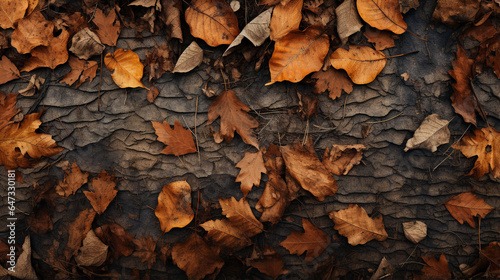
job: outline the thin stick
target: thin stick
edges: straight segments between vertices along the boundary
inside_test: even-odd
[[[395,55],[385,57],[388,58],[395,58],[404,56],[409,55],[415,54],[420,52],[418,51],[412,51],[412,52]]]
[[[392,117],[386,120],[377,121],[373,122],[364,122],[367,124],[374,124],[386,122],[394,119],[401,115],[403,112],[402,110],[400,113],[395,116]]]
[[[197,94],[196,98],[195,113],[194,121],[195,123],[194,131],[195,135],[196,145],[198,153],[199,163],[201,163],[201,158],[200,154],[199,145],[197,134],[197,119],[198,101],[199,97]]]
[[[454,153],[454,149],[450,154],[437,165],[432,169],[432,173],[433,172],[445,161]],[[467,132],[471,125],[470,123],[469,126],[467,128],[463,133],[458,140],[454,142],[454,144],[458,143],[464,136],[466,132]],[[451,145],[450,147],[452,147]]]

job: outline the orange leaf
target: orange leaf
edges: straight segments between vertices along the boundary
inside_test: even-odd
[[[115,188],[116,184],[114,175],[109,175],[104,169],[98,177],[93,179],[90,183],[91,189],[93,191],[84,191],[85,195],[90,202],[94,209],[98,214],[102,214],[106,209],[111,202],[115,197],[118,191]]]
[[[0,131],[6,126],[12,123],[11,119],[17,114],[18,114],[20,110],[16,108],[17,96],[17,94],[11,93],[6,94],[0,93]]]
[[[16,22],[24,17],[26,9],[28,8],[28,0],[2,0],[0,3],[0,28],[7,29],[13,27]]]
[[[485,218],[487,214],[495,208],[486,203],[483,199],[479,198],[471,192],[467,192],[455,196],[446,201],[444,204],[447,209],[454,218],[462,224],[466,221],[471,227],[476,228],[473,216],[479,216]]]
[[[240,227],[233,225],[233,223],[227,219],[220,220],[211,220],[199,225],[208,232],[205,239],[218,248],[220,248],[222,252],[230,254],[230,253],[238,251],[250,245],[251,245],[251,241],[245,232],[244,227]]]
[[[116,17],[116,12],[114,8],[110,10],[108,15],[105,15],[101,9],[96,9],[94,16],[93,21],[97,26],[99,28],[96,32],[102,43],[111,46],[115,46],[120,33],[120,21]]]
[[[368,40],[370,42],[375,44],[375,49],[380,51],[383,50],[390,48],[395,47],[395,43],[394,41],[393,34],[387,31],[382,31],[372,28],[367,28],[365,32],[363,33],[364,35]]]
[[[85,209],[79,213],[77,218],[67,226],[69,236],[68,241],[64,250],[63,253],[65,260],[69,261],[73,255],[75,255],[81,246],[82,242],[85,237],[87,233],[91,228],[96,212],[91,209]]]
[[[19,78],[20,76],[19,70],[17,68],[6,56],[2,56],[1,60],[0,61],[0,85]]]
[[[241,169],[237,177],[235,182],[241,182],[241,189],[245,198],[254,185],[259,187],[261,177],[261,173],[266,173],[266,169],[264,163],[261,150],[260,152],[255,153],[251,153],[247,152],[244,157],[241,161],[237,163],[236,167]]]
[[[384,227],[383,220],[381,214],[371,219],[367,214],[365,210],[356,204],[350,204],[348,208],[343,210],[329,212],[329,216],[335,224],[334,229],[338,230],[339,234],[348,238],[348,243],[354,246],[361,244],[364,244],[374,239],[379,241],[383,241],[387,239],[388,235]]]
[[[427,256],[421,257],[427,265],[422,268],[423,275],[414,275],[419,279],[451,279],[452,275],[449,269],[448,263],[443,253],[440,257],[438,261],[434,256]]]
[[[151,236],[146,237],[142,235],[141,239],[136,239],[133,241],[136,247],[136,251],[132,255],[140,258],[142,263],[143,262],[147,262],[148,268],[149,269],[151,269],[152,264],[157,261],[156,260],[157,254],[156,252],[155,254],[156,242]]]
[[[263,227],[262,223],[257,220],[254,215],[249,205],[247,200],[243,198],[238,201],[233,197],[229,199],[218,198],[222,209],[222,214],[226,216],[230,220],[231,224],[239,228],[244,229],[245,234],[250,237],[255,235],[263,231]]]
[[[179,121],[175,119],[174,125],[174,129],[171,128],[169,124],[165,121],[163,123],[157,122],[152,121],[152,124],[155,129],[155,132],[158,137],[157,140],[167,145],[162,151],[161,153],[168,155],[173,155],[178,156],[196,152],[197,150],[194,143],[192,133],[188,130],[183,128]]]
[[[174,228],[182,228],[189,224],[194,217],[194,213],[191,207],[191,186],[185,181],[177,181],[164,186],[158,197],[158,205],[155,210],[155,215],[159,220],[162,231],[167,232]]]
[[[193,0],[185,13],[185,19],[189,26],[192,36],[202,39],[210,46],[215,47],[224,44],[230,44],[240,32],[237,18],[233,11],[227,2],[223,0]]]
[[[74,87],[78,87],[82,84],[87,80],[89,80],[89,84],[95,77],[98,66],[97,62],[93,61],[89,61],[81,60],[73,56],[70,56],[68,61],[70,68],[71,66],[71,71],[65,75],[63,77],[60,83],[65,83],[71,86],[78,81],[78,82]]]
[[[17,49],[18,52],[23,54],[31,52],[31,50],[38,46],[49,46],[49,41],[53,36],[53,32],[54,24],[51,22],[46,20],[40,12],[32,13],[29,17],[23,19],[18,23],[17,27],[12,34],[11,39],[11,43],[13,47]]]
[[[327,148],[324,153],[322,162],[328,170],[332,173],[336,175],[346,175],[355,165],[359,164],[362,158],[362,150],[366,149],[365,145],[359,144],[354,145],[332,145],[331,151]]]
[[[367,84],[373,81],[386,65],[387,59],[382,52],[374,50],[369,47],[363,46],[350,46],[348,51],[342,48],[339,48],[331,55],[330,60],[333,67],[337,69],[344,69],[355,84]]]
[[[106,244],[110,246],[110,251],[113,255],[116,260],[121,256],[130,256],[133,252],[132,244],[134,239],[132,235],[126,231],[124,228],[117,224],[112,223],[110,224],[106,224],[96,229],[95,230],[95,234]]]
[[[133,88],[138,87],[146,88],[141,81],[143,74],[143,66],[140,60],[138,55],[134,52],[130,50],[117,49],[114,53],[109,53],[105,55],[104,61],[106,66],[110,71],[114,71],[111,75],[115,83],[121,88],[125,88],[129,87]]]
[[[328,52],[329,48],[329,40],[327,35],[323,34],[322,27],[316,26],[311,26],[303,31],[293,31],[276,42],[273,54],[269,62],[269,66],[271,75],[271,82],[265,85],[269,85],[281,81],[290,81],[295,83],[300,81],[307,75],[313,72],[320,70],[323,65],[324,59]]]
[[[358,11],[361,18],[365,21],[371,26],[381,30],[388,30],[393,32],[397,34],[401,34],[405,32],[407,28],[407,24],[406,24],[400,11],[399,2],[398,0],[357,0],[356,2]]]
[[[317,80],[315,84],[315,93],[321,93],[325,91],[329,91],[329,97],[333,100],[341,96],[342,90],[346,92],[347,94],[351,93],[353,89],[351,80],[347,76],[344,72],[336,70],[330,67],[325,71],[319,71],[313,74],[312,78]]]
[[[274,279],[283,274],[288,273],[284,268],[284,264],[280,255],[276,251],[275,249],[267,245],[266,245],[265,249],[259,254],[254,250],[251,257],[246,259],[246,265],[251,266],[258,269],[262,273],[271,277]]]
[[[298,30],[302,16],[301,12],[303,4],[303,0],[293,0],[284,5],[278,5],[274,8],[270,24],[270,36],[271,40],[275,41],[279,40],[292,31]]]
[[[89,174],[87,173],[82,173],[80,169],[74,161],[72,166],[65,168],[64,180],[59,182],[59,183],[56,187],[56,192],[57,194],[66,198],[72,194],[74,195],[78,189],[86,183],[87,183]]]
[[[253,130],[251,129],[258,127],[258,121],[247,113],[251,110],[238,99],[233,90],[226,90],[219,94],[211,104],[208,111],[208,124],[210,124],[219,117],[221,117],[220,131],[215,136],[216,138],[223,138],[226,142],[230,142],[233,139],[235,130],[239,134],[244,142],[258,148],[258,141]],[[216,140],[217,144],[221,141]]]
[[[295,254],[300,255],[307,251],[305,259],[306,262],[310,262],[320,255],[324,250],[330,243],[330,238],[321,230],[316,227],[311,223],[307,219],[303,218],[302,221],[304,232],[294,232],[289,235],[285,240],[280,243],[280,245],[286,248],[291,254]]]
[[[37,47],[31,51],[32,56],[26,61],[21,71],[30,71],[34,69],[42,67],[46,67],[54,69],[59,65],[64,63],[68,60],[69,54],[68,56],[67,44],[69,37],[69,31],[64,30],[56,37],[51,37],[48,41],[48,46],[41,46]]]

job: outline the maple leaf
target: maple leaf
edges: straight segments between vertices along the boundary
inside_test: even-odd
[[[194,217],[194,213],[191,207],[191,186],[185,181],[177,181],[164,186],[158,197],[158,205],[155,210],[155,215],[159,220],[162,231],[167,232],[174,228],[182,228],[189,224]]]
[[[250,238],[245,232],[244,228],[233,225],[233,223],[227,219],[223,219],[221,220],[211,220],[199,225],[208,232],[205,238],[207,240],[213,245],[220,249],[222,252],[230,254],[230,253],[238,251],[252,244]]]
[[[116,184],[114,175],[108,174],[104,169],[99,175],[90,182],[90,186],[91,191],[84,191],[85,195],[90,202],[95,211],[99,214],[103,213],[111,202],[115,197],[118,191],[115,188]]]
[[[82,173],[80,169],[74,161],[72,166],[65,168],[64,180],[59,182],[59,183],[56,187],[57,194],[66,198],[72,194],[74,195],[78,189],[86,183],[87,183],[89,174],[87,173]]]
[[[283,274],[286,274],[287,272],[284,268],[284,264],[282,260],[280,255],[277,253],[275,249],[266,244],[265,248],[262,252],[258,253],[254,250],[251,257],[246,259],[246,265],[251,266],[258,269],[262,273],[271,277],[274,279]]]
[[[6,56],[2,56],[0,62],[0,85],[16,79],[20,78],[20,74],[18,69],[17,68]]]
[[[488,172],[492,172],[492,176],[496,178],[500,178],[500,132],[491,127],[487,127],[480,129],[475,129],[473,133],[464,136],[460,142],[452,145],[454,149],[459,150],[468,158],[476,156],[478,157],[472,169],[467,175],[474,175],[475,178],[478,179]]]
[[[351,80],[347,76],[344,72],[329,67],[326,71],[318,71],[313,74],[312,78],[317,80],[314,86],[315,88],[315,93],[321,93],[325,91],[329,91],[329,97],[333,100],[341,96],[342,91],[344,91],[348,94],[353,91],[353,84]]]
[[[139,87],[145,88],[147,89],[141,81],[143,74],[143,66],[140,60],[138,55],[134,52],[130,50],[117,49],[114,53],[109,53],[105,55],[104,61],[106,66],[109,70],[114,72],[111,75],[114,81],[119,87],[123,88],[132,87],[132,88]]]
[[[370,42],[375,44],[375,49],[380,51],[383,50],[390,48],[395,47],[394,38],[393,39],[393,34],[387,31],[382,31],[372,28],[367,28],[363,34],[368,40]]]
[[[266,169],[264,163],[261,150],[260,152],[255,153],[251,153],[247,152],[244,157],[241,161],[237,163],[236,167],[241,169],[236,179],[236,182],[241,182],[241,189],[245,198],[254,185],[259,187],[261,177],[261,173],[266,173]]]
[[[303,0],[292,0],[284,5],[279,5],[274,8],[270,23],[270,36],[271,40],[275,41],[279,40],[288,34],[292,31],[299,29],[300,22],[302,18],[302,14],[301,13],[303,4]]]
[[[106,224],[100,227],[95,229],[96,234],[103,242],[109,246],[112,253],[115,259],[117,259],[121,256],[130,256],[133,252],[133,236],[124,229],[124,228],[117,224],[112,223],[110,224]]]
[[[247,200],[243,198],[238,201],[233,197],[229,199],[219,198],[219,202],[222,208],[222,214],[226,216],[234,226],[245,230],[245,234],[250,237],[255,235],[263,231],[263,226],[255,217],[249,205]]]
[[[452,275],[449,269],[448,263],[444,254],[441,254],[438,261],[434,256],[423,256],[422,258],[426,264],[421,271],[423,275],[415,275],[417,279],[451,279]]]
[[[25,16],[26,9],[28,8],[28,0],[2,0],[0,7],[0,27],[4,29],[12,28],[17,21],[21,19]]]
[[[18,22],[17,27],[12,34],[11,41],[12,46],[20,53],[24,54],[32,51],[35,47],[40,46],[48,46],[53,35],[53,31],[54,25],[52,22],[46,20],[40,12],[36,12]]]
[[[427,116],[415,132],[413,137],[406,142],[405,152],[411,149],[422,148],[426,149],[432,152],[436,151],[438,146],[448,143],[450,138],[450,132],[448,128],[449,121],[438,118],[440,117],[436,114],[432,114]]]
[[[74,220],[67,226],[69,236],[68,241],[64,250],[62,254],[66,260],[70,260],[71,257],[75,255],[80,247],[83,240],[85,236],[90,229],[96,214],[95,210],[89,209],[85,209],[80,212],[75,220]]]
[[[462,224],[466,221],[471,227],[475,228],[474,216],[485,218],[487,214],[495,208],[486,203],[483,199],[479,198],[471,192],[467,192],[455,196],[443,203],[447,209],[454,218]]]
[[[258,121],[247,113],[251,110],[235,96],[237,95],[231,90],[225,90],[215,98],[215,99],[211,104],[208,111],[208,124],[210,124],[219,117],[221,118],[220,131],[216,133],[215,138],[223,138],[226,142],[230,142],[234,137],[235,130],[241,137],[244,142],[253,146],[259,149],[258,145],[258,141],[253,130],[251,129],[258,127]],[[221,141],[216,140],[217,144]]]
[[[362,156],[362,150],[366,149],[365,145],[359,144],[354,145],[332,145],[332,149],[330,150],[327,148],[324,153],[322,162],[329,171],[334,174],[339,175],[346,175],[353,167],[361,162]]]
[[[71,68],[70,72],[64,75],[60,83],[65,83],[71,86],[77,82],[75,87],[78,87],[86,81],[89,80],[89,84],[95,77],[98,66],[97,62],[93,61],[89,61],[81,60],[73,56],[70,56],[68,62]]]
[[[333,67],[337,69],[344,69],[355,84],[367,84],[373,81],[386,65],[387,59],[383,53],[366,46],[349,46],[349,51],[339,47],[330,57],[330,61]]]
[[[41,46],[37,47],[30,52],[32,56],[26,61],[21,71],[31,71],[34,69],[42,67],[46,67],[54,69],[59,65],[65,63],[69,58],[68,51],[66,46],[69,38],[69,32],[63,29],[60,34],[56,37],[51,37],[48,41],[48,46]]]
[[[106,261],[107,257],[108,250],[108,246],[103,243],[96,235],[92,229],[86,235],[83,241],[83,246],[79,250],[79,251],[75,258],[76,263],[82,266],[100,266]]]
[[[295,254],[300,255],[307,251],[305,259],[306,262],[310,262],[320,255],[324,250],[330,243],[330,238],[321,230],[316,227],[306,219],[302,218],[302,224],[305,232],[294,232],[287,236],[285,240],[280,243],[280,245],[286,248],[291,254]]]
[[[358,11],[360,16],[365,21],[371,26],[381,30],[388,30],[393,32],[397,34],[401,34],[405,32],[407,28],[407,25],[403,18],[402,14],[401,14],[398,0],[357,0],[356,2]]]
[[[157,140],[167,145],[162,151],[161,153],[168,155],[173,155],[178,156],[197,152],[196,146],[195,146],[192,134],[188,129],[184,129],[177,119],[175,120],[173,130],[170,126],[165,120],[163,123],[151,121],[155,130],[155,134],[159,137]]]
[[[174,54],[169,45],[163,43],[159,48],[155,42],[155,47],[153,53],[146,52],[146,59],[145,64],[149,72],[149,82],[153,79],[159,79],[164,73],[168,72],[172,72],[174,68],[173,58]]]
[[[111,46],[115,46],[120,33],[120,26],[121,28],[120,22],[116,17],[116,11],[113,7],[106,16],[101,9],[97,8],[94,15],[93,21],[97,26],[99,28],[96,32],[100,39],[102,43]]]
[[[152,264],[156,262],[157,254],[155,251],[156,245],[156,241],[150,236],[146,237],[142,235],[141,239],[134,239],[134,243],[136,247],[136,251],[132,255],[140,258],[142,263],[143,262],[147,262],[148,268],[149,269],[151,269]]]
[[[355,246],[360,244],[364,244],[374,239],[379,241],[383,241],[387,239],[388,235],[384,227],[382,216],[380,215],[370,218],[364,209],[355,204],[350,204],[348,208],[343,210],[329,212],[329,216],[335,224],[334,229],[338,230],[339,234],[348,238],[348,244]]]

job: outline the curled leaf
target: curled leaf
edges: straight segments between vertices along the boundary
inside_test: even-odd
[[[346,175],[353,167],[361,162],[362,156],[362,150],[366,149],[365,145],[359,144],[354,145],[332,145],[332,149],[330,150],[327,148],[324,153],[322,162],[329,171],[334,174],[339,175]]]
[[[337,16],[337,31],[343,45],[347,42],[349,36],[359,31],[363,25],[356,9],[356,5],[354,0],[346,0],[335,9],[335,12]]]

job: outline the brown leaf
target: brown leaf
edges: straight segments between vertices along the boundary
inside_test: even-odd
[[[259,149],[258,142],[253,129],[259,126],[258,121],[247,113],[251,110],[245,104],[240,101],[232,90],[226,90],[219,94],[211,104],[208,111],[208,124],[210,124],[219,117],[221,118],[220,131],[215,135],[216,139],[220,136],[221,141],[216,140],[219,144],[223,139],[227,142],[230,142],[234,137],[235,130],[241,137],[244,142]]]
[[[394,272],[394,268],[391,265],[389,261],[387,261],[386,257],[383,257],[377,269],[373,275],[371,276],[370,280],[377,280],[385,278],[386,276],[391,274]]]
[[[394,32],[392,33],[400,34],[404,33],[407,29],[407,25],[403,18],[402,14],[401,14],[398,0],[358,0],[356,2],[358,11],[361,18],[365,21],[371,26],[378,29],[383,30],[388,30]]]
[[[422,268],[422,275],[415,275],[417,279],[451,279],[452,275],[449,269],[448,263],[443,253],[440,257],[438,261],[434,256],[427,256],[421,257],[427,265]]]
[[[181,11],[182,9],[180,0],[160,0],[163,8],[161,13],[160,18],[165,24],[169,29],[170,33],[169,32],[170,37],[179,39],[182,44],[183,40],[181,25]]]
[[[257,220],[254,215],[249,205],[247,200],[243,198],[238,201],[233,197],[229,199],[219,198],[219,202],[222,208],[222,214],[228,218],[232,225],[241,229],[244,229],[245,234],[249,237],[253,236],[263,231],[263,227],[262,223]]]
[[[92,229],[86,235],[85,239],[83,239],[83,246],[79,250],[78,254],[75,256],[75,260],[78,265],[85,266],[100,266],[106,261],[107,257],[108,250],[108,246],[103,243],[96,235]]]
[[[47,204],[43,204],[34,208],[33,213],[28,216],[27,221],[30,230],[35,233],[39,235],[44,234],[53,230],[53,222],[51,218],[51,212]]]
[[[12,46],[17,49],[18,52],[24,54],[31,52],[35,47],[40,46],[48,46],[50,43],[50,39],[53,38],[53,30],[54,24],[51,22],[46,20],[40,12],[32,13],[29,17],[23,19],[18,23],[17,27],[12,34],[11,41]]]
[[[484,257],[483,256],[489,261],[490,265],[489,270],[488,268],[490,276],[499,277],[500,275],[500,246],[499,242],[493,241],[495,242],[492,242],[485,248],[480,252],[481,257]]]
[[[191,207],[191,186],[185,181],[177,181],[164,186],[158,197],[158,205],[155,210],[155,215],[159,220],[162,231],[167,232],[174,228],[182,228],[189,224],[194,217],[194,213]]]
[[[333,67],[337,69],[344,69],[355,84],[367,84],[373,81],[386,65],[387,59],[383,53],[365,46],[350,46],[348,51],[342,48],[339,48],[331,55],[330,60]]]
[[[85,209],[79,213],[77,218],[67,226],[69,238],[63,253],[65,260],[70,260],[72,256],[76,254],[78,250],[81,246],[83,240],[90,229],[96,214],[95,210],[89,209]]]
[[[266,246],[263,251],[258,254],[254,251],[251,257],[246,259],[246,265],[251,266],[257,269],[262,273],[271,277],[275,279],[281,275],[288,272],[284,269],[284,264],[280,255],[276,251],[275,249],[267,245]]]
[[[155,86],[150,86],[150,88],[147,92],[147,99],[150,103],[154,103],[155,100],[159,94],[159,89]]]
[[[20,74],[18,68],[10,61],[8,57],[4,56],[2,56],[0,62],[0,85],[16,79],[20,78]]]
[[[3,0],[0,6],[0,14],[3,16],[0,16],[0,28],[6,29],[14,27],[14,24],[25,16],[26,9],[28,8],[28,0]]]
[[[111,202],[115,197],[118,191],[115,188],[116,184],[114,175],[109,175],[104,169],[98,177],[93,179],[90,183],[90,191],[84,191],[85,195],[90,202],[94,209],[99,215],[103,213]]]
[[[436,114],[432,114],[427,116],[415,132],[413,137],[406,142],[405,152],[411,149],[415,149],[420,148],[426,149],[434,153],[440,145],[448,143],[450,138],[450,132],[448,128],[449,121],[438,118],[440,117]]]
[[[420,5],[418,0],[399,0],[400,10],[403,14],[406,14],[410,9],[414,9],[416,10],[419,6]]]
[[[348,244],[355,246],[360,244],[364,244],[374,239],[379,241],[383,241],[387,239],[388,235],[384,227],[383,220],[381,215],[371,218],[369,217],[364,209],[355,204],[350,204],[348,208],[343,210],[329,212],[329,216],[335,224],[334,229],[338,230],[339,234],[348,238]]]
[[[78,189],[86,183],[87,183],[89,174],[87,173],[82,173],[80,169],[74,161],[72,166],[65,169],[64,181],[59,181],[59,183],[56,187],[57,194],[66,198],[72,194],[74,195]]]
[[[127,5],[132,6],[140,6],[148,8],[153,8],[156,10],[161,11],[162,9],[162,5],[161,7],[160,1],[154,0],[136,0],[131,3]]]
[[[193,0],[190,5],[186,10],[185,15],[185,19],[189,26],[192,36],[202,39],[210,46],[215,47],[224,44],[230,44],[240,32],[237,18],[233,11],[227,2],[223,0]]]
[[[72,41],[71,47],[69,50],[79,58],[85,60],[89,60],[92,56],[100,54],[104,51],[105,47],[101,42],[98,36],[88,28],[84,28],[78,32],[73,36]]]
[[[269,85],[281,81],[290,81],[295,83],[301,81],[305,76],[322,68],[325,56],[327,55],[329,48],[329,40],[327,35],[322,33],[322,28],[317,26],[311,26],[303,31],[293,31],[276,42],[273,54],[269,62],[271,78],[271,82],[265,85]]]
[[[241,189],[245,198],[251,190],[254,185],[258,187],[260,183],[261,173],[266,174],[266,170],[263,159],[261,151],[255,153],[251,153],[247,152],[242,160],[237,163],[236,167],[241,169],[237,177],[235,182],[241,182]]]
[[[310,262],[320,255],[324,250],[331,242],[330,238],[321,230],[316,227],[306,219],[302,218],[302,224],[305,232],[294,232],[287,236],[285,240],[280,243],[280,245],[286,248],[292,254],[302,255],[303,253],[307,251],[305,259],[306,262]]]
[[[106,66],[109,70],[114,72],[111,75],[114,81],[119,87],[123,88],[132,87],[132,88],[139,87],[146,88],[141,81],[143,74],[143,66],[140,60],[138,55],[134,52],[130,50],[117,49],[114,53],[109,53],[105,55],[104,61]]]
[[[478,197],[471,192],[467,192],[455,196],[444,202],[445,206],[450,213],[456,220],[462,224],[466,221],[471,227],[475,228],[474,216],[478,216],[482,218],[485,218],[487,214],[495,208],[488,204],[482,199]]]
[[[108,15],[105,15],[101,9],[97,8],[94,15],[93,22],[97,25],[98,29],[96,32],[100,39],[102,43],[111,46],[115,46],[120,33],[121,28],[120,21],[116,17],[116,12],[114,8],[109,11]]]
[[[28,8],[26,10],[26,16],[29,16],[37,7],[39,3],[39,0],[28,0]]]
[[[315,93],[321,93],[325,91],[329,91],[329,97],[333,100],[341,96],[342,90],[348,94],[353,91],[353,84],[351,80],[347,76],[344,72],[329,67],[326,71],[319,71],[313,74],[312,78],[317,80],[315,84]]]
[[[159,47],[155,44],[154,50],[152,53],[146,52],[146,60],[145,62],[146,68],[149,72],[149,82],[153,79],[159,79],[164,73],[173,71],[174,67],[173,59],[174,54],[169,45],[163,44]]]
[[[363,26],[355,5],[356,5],[354,0],[346,0],[341,4],[337,7],[335,11],[337,16],[337,31],[343,45],[347,42],[349,36],[359,31]]]
[[[97,62],[93,61],[87,61],[81,60],[73,56],[70,56],[68,62],[69,66],[71,67],[71,71],[65,75],[63,77],[60,83],[65,83],[71,86],[77,82],[75,87],[78,87],[86,81],[89,80],[89,84],[95,77],[98,66]]]
[[[303,4],[303,0],[292,0],[285,5],[278,5],[274,8],[270,23],[270,36],[271,40],[275,41],[279,40],[291,32],[299,29],[300,22],[302,18],[302,14],[301,13]]]
[[[480,1],[476,0],[438,0],[432,18],[433,20],[442,22],[449,26],[454,27],[458,27],[459,24],[473,21],[480,8]]]
[[[156,242],[151,236],[145,237],[144,235],[139,239],[134,239],[134,243],[136,247],[136,251],[132,255],[140,258],[142,263],[143,262],[147,262],[148,266],[148,269],[151,269],[152,265],[156,262],[157,253],[155,253],[156,243]]]
[[[224,261],[219,257],[218,253],[208,246],[200,236],[194,233],[183,242],[179,242],[174,245],[172,249],[172,260],[178,267],[186,272],[189,280],[199,280],[210,274],[217,275],[224,264]]]
[[[127,256],[131,255],[133,251],[133,247],[132,245],[134,240],[133,236],[128,233],[124,228],[117,224],[112,223],[110,224],[106,224],[96,229],[95,230],[96,235],[106,244],[110,247],[110,250],[113,255],[116,260],[121,256]]]
[[[297,141],[293,146],[290,145],[281,147],[281,151],[286,167],[290,174],[300,185],[304,189],[312,193],[318,201],[323,201],[326,196],[333,196],[336,192],[338,188],[337,183],[330,173],[319,160],[315,154],[313,154],[305,148]]]
[[[362,150],[366,149],[365,145],[359,144],[353,145],[332,145],[332,149],[330,150],[327,148],[324,153],[323,157],[322,162],[328,170],[332,173],[336,175],[346,175],[353,167],[361,162],[362,156]]]
[[[184,129],[177,119],[175,120],[173,130],[170,126],[165,120],[163,123],[151,121],[155,130],[155,134],[159,137],[157,140],[167,145],[162,151],[161,153],[168,155],[173,155],[178,156],[197,152],[197,150],[193,140],[193,137],[191,133],[188,129]]]
[[[31,51],[32,56],[26,61],[21,71],[31,71],[34,69],[42,67],[46,67],[54,69],[59,65],[65,63],[68,59],[68,51],[66,46],[69,38],[69,34],[66,30],[62,30],[62,31],[57,37],[53,37],[48,40],[48,46],[41,46],[37,47]]]
[[[317,95],[311,94],[310,93],[302,94],[297,91],[297,95],[299,99],[299,106],[298,113],[300,117],[304,120],[308,119],[316,115],[319,103],[319,101]]]
[[[15,271],[9,271],[9,275],[15,277],[19,279],[28,280],[37,280],[38,278],[36,273],[33,268],[31,259],[32,257],[31,250],[32,252],[31,246],[31,242],[30,237],[31,236],[27,235],[24,240],[22,248],[22,252],[16,261],[15,267]]]
[[[367,38],[369,42],[375,44],[375,49],[380,51],[383,50],[390,48],[395,47],[395,43],[394,41],[393,34],[387,31],[382,31],[372,28],[368,27],[363,34]]]
[[[213,245],[219,249],[223,252],[229,254],[240,250],[252,244],[249,236],[245,232],[244,228],[233,225],[231,221],[227,219],[220,220],[211,220],[199,225],[208,232],[205,238],[207,240]]]
[[[173,70],[173,73],[186,73],[192,70],[201,64],[203,60],[203,51],[195,41],[193,41],[182,53],[177,61]]]

